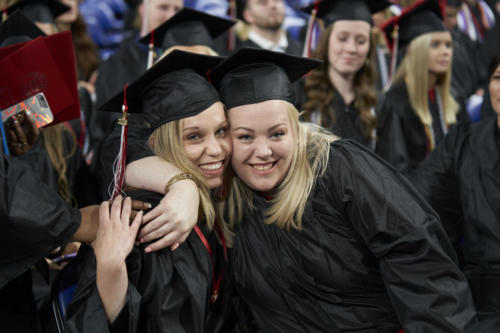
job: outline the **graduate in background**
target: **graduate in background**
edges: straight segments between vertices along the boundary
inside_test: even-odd
[[[131,112],[142,112],[148,127],[147,141],[154,154],[179,168],[183,173],[170,177],[164,189],[166,193],[181,180],[195,181],[200,191],[200,220],[186,241],[174,251],[167,249],[147,254],[148,243],[131,249],[135,235],[103,232],[99,229],[94,251],[89,247],[83,247],[79,255],[85,274],[79,282],[75,293],[75,297],[68,310],[66,332],[105,332],[109,329],[121,332],[228,332],[231,323],[229,318],[232,307],[232,296],[226,264],[227,250],[222,220],[214,207],[218,199],[217,191],[223,184],[225,172],[230,160],[231,146],[227,133],[228,127],[223,106],[214,87],[203,76],[223,59],[174,50],[126,89],[126,98],[123,92],[116,96],[103,106],[103,110],[119,111],[125,98]],[[154,204],[162,199],[162,194],[136,189],[128,189],[126,193],[135,198],[143,198]],[[118,249],[109,244],[121,244],[120,251],[110,257],[109,253]]]
[[[375,110],[377,99],[376,91],[375,46],[371,36],[372,20],[372,14],[388,7],[391,3],[387,1],[345,0],[323,1],[319,4],[317,12],[318,17],[323,19],[326,27],[312,56],[323,61],[323,66],[311,72],[305,81],[306,102],[303,106],[305,120],[321,125],[340,137],[352,139],[375,150],[377,121]],[[315,9],[316,5],[312,5],[308,11]]]
[[[380,109],[376,152],[397,169],[404,172],[410,172],[416,169],[420,163],[435,146],[446,134],[450,125],[456,123],[460,111],[464,120],[467,116],[450,93],[450,88],[452,53],[452,40],[451,35],[442,22],[442,14],[438,0],[423,0],[404,10],[401,15],[390,19],[383,27],[393,53],[393,62],[403,57],[390,88],[385,95],[383,104]]]
[[[248,25],[245,29],[245,33],[239,33],[236,37],[236,50],[242,48],[256,48],[269,50],[279,52],[283,52],[299,56],[302,52],[302,47],[300,43],[292,38],[283,26],[286,14],[285,0],[268,0],[264,1],[256,0],[236,0],[238,18],[243,21]]]
[[[148,53],[148,46],[138,42],[139,39],[152,31],[177,13],[183,6],[183,0],[145,0],[139,5],[138,14],[141,19],[141,24],[140,31],[136,31],[131,37],[123,41],[117,51],[110,57],[100,64],[95,86],[96,92],[96,105],[101,105],[113,96],[121,91],[126,83],[131,83],[146,71],[147,67]],[[116,118],[111,115],[95,112],[95,117],[92,121],[93,136],[91,145],[96,148],[109,132],[113,122]]]
[[[469,332],[496,332],[500,330],[500,251],[500,182],[500,53],[492,59],[489,69],[489,90],[492,104],[497,116],[485,119],[476,124],[465,124],[455,127],[423,162],[412,180],[416,187],[439,214],[450,239],[455,243],[463,259],[463,269],[472,291],[479,318],[479,325],[472,328]]]

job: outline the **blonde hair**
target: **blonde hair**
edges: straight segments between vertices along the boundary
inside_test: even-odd
[[[63,124],[59,124],[42,129],[44,130],[41,133],[42,138],[47,154],[52,165],[57,174],[57,178],[58,194],[69,204],[76,207],[77,203],[75,198],[71,192],[66,174],[67,170],[67,161],[75,154],[77,146],[76,139],[74,133],[66,129]],[[69,151],[66,155],[64,146],[65,142],[64,135],[66,133],[70,135],[69,143],[70,147]]]
[[[199,170],[186,156],[182,140],[182,119],[168,122],[159,127],[152,133],[151,137],[154,137],[154,145],[149,139],[149,146],[155,154],[166,161],[171,163],[183,171],[192,174],[198,186],[200,197],[200,208],[208,228],[212,230],[215,219],[215,211],[211,200],[209,187]]]
[[[291,124],[292,131],[295,137],[295,147],[290,167],[283,181],[277,188],[274,197],[271,201],[271,206],[266,212],[266,224],[275,224],[280,228],[288,230],[292,229],[301,230],[302,226],[302,219],[308,198],[315,184],[316,178],[324,174],[328,163],[330,144],[338,138],[319,126],[299,121],[300,114],[291,103],[283,101]],[[227,215],[229,219],[228,223],[232,227],[243,218],[243,204],[247,205],[249,209],[253,209],[253,191],[238,178],[234,176],[227,200]]]
[[[428,67],[429,51],[432,40],[432,33],[427,33],[416,38],[411,42],[405,55],[394,78],[394,83],[404,80],[407,87],[410,103],[415,113],[416,113],[423,125],[428,127],[432,126],[432,117],[429,110],[428,103],[428,84],[429,74]],[[436,87],[441,98],[444,121],[448,125],[455,123],[459,106],[450,93],[451,65],[447,72],[439,76],[436,83]]]
[[[216,51],[209,47],[204,45],[194,45],[190,46],[182,45],[175,45],[170,47],[165,51],[161,54],[161,56],[155,61],[157,62],[159,61],[170,53],[174,50],[179,50],[194,53],[212,56],[218,56],[218,53]]]

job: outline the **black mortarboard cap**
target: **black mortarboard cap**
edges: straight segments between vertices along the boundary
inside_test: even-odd
[[[183,8],[168,20],[158,27],[152,32],[140,39],[143,44],[149,44],[153,36],[155,46],[160,47],[165,50],[172,46],[177,45],[193,46],[194,45],[205,45],[214,48],[214,39],[235,24],[235,21],[207,14],[202,12],[187,8]]]
[[[54,23],[54,19],[65,12],[70,10],[70,7],[67,6],[56,0],[22,0],[15,3],[7,8],[7,15],[11,14],[18,9],[28,18],[34,22]]]
[[[457,8],[462,6],[463,2],[463,0],[447,0],[446,2],[446,6],[454,7]]]
[[[244,21],[243,14],[243,12],[246,6],[246,0],[234,0],[234,5],[236,8],[236,18],[240,20]],[[230,5],[231,7],[231,2]]]
[[[390,49],[393,50],[394,46],[394,41],[397,34],[398,44],[398,49],[401,50],[407,47],[413,39],[427,33],[436,32],[448,31],[443,22],[443,13],[442,8],[438,0],[423,0],[415,2],[415,4],[403,10],[401,14],[392,18],[385,23],[381,28],[384,32]]]
[[[45,36],[45,34],[31,21],[19,11],[15,11],[14,13],[7,18],[4,22],[0,24],[0,47],[8,46],[22,42],[28,41],[36,38],[40,36]]]
[[[135,81],[126,88],[126,98],[129,113],[142,113],[145,120],[150,124],[151,132],[167,122],[193,116],[205,110],[219,100],[218,93],[206,77],[207,72],[221,62],[223,58],[192,53],[178,50],[174,50],[154,65]],[[99,107],[102,111],[121,112],[124,99],[124,92],[121,92]]]
[[[229,108],[248,104],[252,104],[275,99],[288,101],[294,104],[294,90],[291,84],[322,63],[321,61],[293,56],[288,54],[253,48],[244,48],[224,60],[210,72],[210,78],[219,91],[221,101]]]
[[[316,8],[316,15],[323,20],[326,26],[327,26],[339,20],[359,20],[367,22],[373,26],[372,14],[382,10],[390,6],[392,3],[386,0],[324,0],[319,2],[318,1],[303,9],[305,12],[310,13]]]

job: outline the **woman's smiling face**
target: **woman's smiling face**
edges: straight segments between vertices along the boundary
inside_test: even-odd
[[[273,190],[283,181],[290,167],[294,151],[295,136],[293,132],[288,114],[286,102],[279,100],[269,100],[263,102],[235,107],[229,110],[228,119],[231,125],[231,137],[233,144],[232,166],[234,171],[243,182],[252,189],[259,192],[267,192]]]

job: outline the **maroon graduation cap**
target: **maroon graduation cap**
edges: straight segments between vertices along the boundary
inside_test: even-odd
[[[41,92],[44,93],[54,117],[54,124],[80,117],[80,109],[77,86],[74,51],[70,32],[64,32],[54,35],[39,37],[33,40],[6,47],[0,49],[0,95],[0,110],[3,110],[27,99]]]

